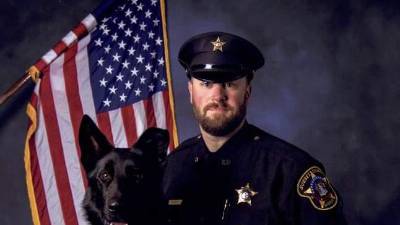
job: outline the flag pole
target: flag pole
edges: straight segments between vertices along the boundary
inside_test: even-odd
[[[18,91],[30,78],[35,82],[39,79],[40,73],[38,69],[34,66],[31,66],[24,74],[24,75],[15,82],[14,83],[11,87],[0,96],[0,107],[4,103]]]

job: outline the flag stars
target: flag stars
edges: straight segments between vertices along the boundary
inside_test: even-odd
[[[107,107],[105,106],[110,107],[111,102],[107,97],[106,100],[103,101],[104,107]]]
[[[113,61],[115,61],[119,62],[120,61],[120,57],[121,57],[118,53],[114,53],[116,54],[112,55]]]
[[[106,69],[106,74],[112,74],[113,69],[114,70],[111,66],[110,64]]]
[[[101,22],[104,23],[106,23],[110,18],[111,17],[106,17],[104,18],[103,18]]]
[[[100,87],[103,87],[101,86],[106,87],[106,85],[108,81],[107,82],[103,76],[102,80],[100,80]]]
[[[156,45],[162,46],[161,45],[163,40],[159,37],[154,41],[156,41]]]
[[[117,41],[118,37],[118,35],[119,34],[115,33],[110,37],[112,37],[112,41]]]
[[[131,37],[132,35],[132,29],[131,31],[129,27],[126,31],[125,29],[125,36],[127,37]]]
[[[156,69],[153,73],[153,77],[156,78],[158,78],[159,73]]]
[[[107,25],[104,23],[103,22],[100,26],[100,30],[101,30],[105,31],[103,30],[107,28]]]
[[[120,97],[120,101],[123,102],[125,102],[127,97],[123,92],[122,95],[118,96]]]
[[[145,66],[145,71],[151,71],[152,67],[153,66],[149,63],[148,62]]]
[[[158,65],[163,66],[164,64],[164,60],[162,56],[159,60],[158,58]]]
[[[153,13],[149,10],[148,9],[145,13],[145,18],[151,18],[151,14]]]
[[[134,55],[134,54],[136,50],[132,47],[129,49],[128,50],[128,54],[130,55]]]
[[[140,82],[141,84],[145,84],[146,79],[143,75],[141,78],[140,76]]]
[[[141,56],[143,55],[138,55],[140,56],[136,57],[137,61],[137,63],[143,63],[144,57]]]
[[[128,80],[125,84],[125,89],[131,89],[133,84],[134,83],[132,83]]]
[[[103,66],[104,62],[104,60],[101,56],[101,58],[97,60],[97,63],[99,66]]]
[[[109,44],[108,46],[104,47],[105,53],[108,53],[106,54],[110,53],[111,48]]]
[[[105,35],[109,35],[110,29],[109,30],[106,26],[106,28],[104,28],[102,34]]]
[[[138,71],[135,66],[132,71],[131,69],[131,76],[138,76],[139,69]]]
[[[148,37],[151,39],[155,39],[154,38],[155,33],[151,31],[148,33]]]
[[[117,88],[113,85],[113,86],[109,88],[110,94],[116,94],[116,91],[119,89]]]
[[[118,28],[123,30],[126,25],[122,20],[118,23]]]
[[[138,88],[135,90],[134,91],[136,96],[140,96],[141,92],[142,91]]]
[[[149,84],[151,85],[148,85],[149,91],[152,92],[154,91],[155,86],[153,84]]]
[[[137,4],[137,11],[139,11],[143,10],[143,5],[141,2],[138,6]]]
[[[133,38],[134,38],[134,43],[138,43],[140,39],[140,37],[137,33]]]
[[[121,49],[125,49],[126,48],[126,44],[122,39],[118,44],[119,48]]]
[[[145,31],[147,26],[143,21],[139,26],[140,26],[140,30]]]
[[[161,86],[166,86],[167,82],[163,79],[159,80],[161,81]]]
[[[137,5],[137,1],[139,0],[131,0],[131,3],[135,5]]]
[[[154,51],[150,53],[151,57],[152,58],[154,58],[152,59],[156,58],[156,51],[155,53]]]
[[[99,39],[95,40],[95,44],[96,46],[100,46],[101,48],[103,41],[102,42],[101,38],[97,38]]]
[[[123,81],[123,78],[125,76],[120,73],[116,76],[118,82],[119,81]]]
[[[154,19],[153,22],[154,26],[158,26],[160,21],[158,18]]]
[[[123,68],[129,69],[128,68],[130,63],[126,60],[122,63]]]
[[[130,17],[132,13],[131,9],[129,7],[128,9],[125,13],[126,18],[127,17]]]
[[[138,20],[136,16],[132,16],[134,17],[130,18],[130,23],[133,24],[137,24],[137,20]]]
[[[142,45],[144,51],[147,51],[149,48],[150,46],[147,42]]]
[[[151,0],[151,5],[156,6],[157,0]]]

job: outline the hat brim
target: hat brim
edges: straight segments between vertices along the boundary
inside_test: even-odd
[[[201,53],[195,56],[190,64],[189,75],[195,78],[200,80],[220,83],[227,82],[239,79],[250,74],[251,70],[240,64],[240,62],[237,58],[222,54],[210,54],[207,52]]]

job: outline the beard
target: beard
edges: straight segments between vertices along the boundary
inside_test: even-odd
[[[211,103],[205,106],[203,110],[193,104],[194,115],[203,130],[210,134],[214,136],[223,136],[227,135],[235,130],[242,122],[246,115],[246,103],[244,102],[240,104],[236,113],[233,108],[224,102],[219,103]],[[219,113],[219,114],[213,116],[212,118],[206,115],[207,111],[214,108],[220,108],[224,109],[225,113]],[[232,112],[230,113],[226,113],[227,112]]]

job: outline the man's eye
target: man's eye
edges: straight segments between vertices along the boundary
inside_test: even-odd
[[[208,87],[212,84],[210,82],[206,81],[202,81],[201,84],[203,86]]]

